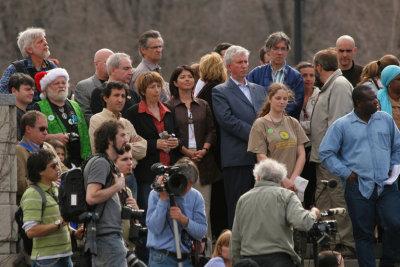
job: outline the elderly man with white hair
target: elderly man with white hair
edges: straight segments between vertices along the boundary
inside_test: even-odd
[[[255,187],[240,198],[237,204],[235,216],[232,231],[231,244],[231,257],[234,263],[241,258],[250,258],[256,261],[260,266],[277,267],[285,266],[290,267],[300,263],[300,258],[296,253],[294,249],[292,227],[304,231],[308,231],[320,215],[320,211],[316,208],[312,208],[310,212],[304,209],[300,201],[294,192],[280,186],[280,181],[287,176],[287,172],[286,167],[282,164],[269,158],[257,163],[253,171],[256,182]]]
[[[68,160],[76,166],[80,166],[83,160],[91,155],[91,151],[90,142],[88,134],[88,128],[83,114],[77,102],[67,99],[68,91],[68,86],[69,76],[66,70],[62,68],[57,68],[46,72],[39,72],[35,77],[37,88],[42,92],[41,96],[42,100],[38,102],[34,105],[34,109],[40,111],[46,116],[48,124],[48,133],[46,140],[55,139],[66,145],[68,154]]]
[[[0,82],[0,93],[9,94],[7,87],[9,80],[12,74],[19,72],[27,74],[34,78],[36,73],[53,69],[58,67],[53,62],[46,59],[50,56],[49,47],[46,38],[46,34],[44,29],[31,27],[19,33],[17,39],[18,47],[24,59],[15,61],[10,64],[4,72]],[[36,102],[40,100],[40,93],[36,88],[35,91],[33,102]]]

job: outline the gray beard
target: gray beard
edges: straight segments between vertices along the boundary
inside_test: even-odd
[[[67,90],[61,93],[57,94],[58,93],[54,93],[50,90],[52,89],[47,89],[46,92],[47,97],[52,99],[56,101],[63,101],[65,102],[67,98],[68,94],[68,91]]]

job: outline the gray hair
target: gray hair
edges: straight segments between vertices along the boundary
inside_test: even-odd
[[[244,55],[248,58],[250,53],[248,50],[240,46],[233,45],[227,49],[225,53],[224,59],[224,63],[226,67],[228,64],[232,64],[233,61],[235,56],[238,55]]]
[[[34,40],[39,37],[45,37],[45,30],[41,28],[37,28],[32,27],[28,28],[24,31],[19,33],[17,38],[17,42],[19,49],[21,53],[24,58],[28,58],[29,54],[26,52],[25,48],[30,47],[34,46],[33,45]]]
[[[290,39],[285,33],[280,31],[281,32],[275,32],[269,35],[266,41],[265,42],[265,46],[268,52],[269,51],[270,51],[272,47],[279,43],[283,41],[286,43],[287,49],[289,52],[291,48],[291,43]]]
[[[287,176],[287,171],[286,166],[273,159],[268,158],[256,164],[253,170],[253,174],[255,178],[260,177],[260,180],[266,181],[270,181],[279,184],[281,180]]]
[[[175,166],[179,166],[181,168],[180,169],[179,173],[183,174],[192,184],[192,185],[196,183],[196,182],[199,178],[199,172],[197,167],[195,163],[187,157],[184,157],[182,158],[176,162]]]
[[[147,48],[148,46],[148,39],[150,38],[159,39],[162,43],[163,44],[164,42],[159,31],[153,30],[149,30],[145,32],[141,34],[141,35],[139,38],[139,54],[142,58],[143,56],[143,55],[140,49],[142,47]]]
[[[132,64],[132,61],[129,55],[125,53],[118,52],[109,56],[107,60],[106,61],[106,66],[108,75],[112,74],[110,72],[111,67],[119,68],[120,62],[122,57],[123,58],[127,58]]]

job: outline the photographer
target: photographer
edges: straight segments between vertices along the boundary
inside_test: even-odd
[[[256,261],[260,266],[277,267],[285,266],[286,267],[294,266],[300,262],[300,258],[296,253],[294,249],[292,227],[307,232],[321,215],[317,208],[313,208],[309,211],[303,209],[301,202],[293,191],[280,187],[280,181],[287,176],[287,171],[284,165],[272,159],[268,158],[256,164],[253,173],[256,180],[255,188],[241,196],[237,204],[233,226],[230,246],[231,252],[231,257],[234,263],[241,258],[250,258]]]
[[[133,161],[131,150],[131,146],[127,144],[124,148],[124,153],[117,157],[116,165],[125,178],[132,173]],[[128,205],[133,210],[138,210],[139,208],[136,201],[133,197],[133,192],[126,185],[122,190],[118,192],[119,197],[121,206]],[[123,237],[128,246],[129,250],[133,250],[135,246],[133,242],[129,241],[129,230],[132,222],[131,218],[126,219],[122,218],[122,227]],[[132,216],[127,216],[130,217]]]
[[[183,266],[192,266],[190,261],[191,251],[191,238],[197,240],[201,240],[206,233],[207,227],[205,212],[204,201],[200,193],[192,187],[198,178],[199,174],[196,166],[189,158],[182,158],[174,165],[180,168],[179,173],[185,176],[187,180],[187,186],[183,193],[179,195],[175,195],[175,206],[170,206],[169,196],[167,191],[158,191],[152,190],[149,197],[146,221],[149,231],[148,233],[147,246],[150,250],[149,266],[176,266],[178,262],[177,259],[177,251],[174,240],[173,220],[177,221],[179,232],[180,242],[180,246],[182,253]],[[157,178],[158,185],[164,185],[163,176]]]
[[[117,175],[117,170],[114,165],[118,155],[124,154],[126,145],[128,141],[122,124],[116,121],[107,121],[100,126],[94,133],[95,146],[96,152],[103,155],[99,157],[93,157],[87,164],[84,170],[85,185],[87,186],[86,193],[86,202],[90,205],[96,205],[94,211],[98,213],[100,218],[97,224],[97,228],[95,240],[88,238],[86,242],[96,242],[97,248],[97,255],[94,256],[94,263],[96,267],[102,266],[109,267],[113,266],[117,267],[126,266],[126,249],[121,234],[122,234],[121,207],[118,194],[125,186],[125,180],[123,175]],[[87,237],[91,236],[89,232],[92,228],[88,227]]]

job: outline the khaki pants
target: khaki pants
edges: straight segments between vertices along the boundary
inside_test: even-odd
[[[321,182],[321,180],[326,180],[335,179],[337,182],[337,186],[334,188],[327,187],[322,193],[316,203],[317,208],[319,208],[322,212],[331,208],[337,208],[339,207],[348,209],[344,197],[344,192],[340,178],[337,177],[328,172],[329,171],[322,167],[321,163],[316,164],[316,169],[317,185],[316,189],[315,198],[317,198],[325,186]],[[332,242],[330,243],[342,244],[349,247],[355,248],[355,246],[352,229],[352,224],[350,218],[348,214],[342,215],[335,215],[331,218],[337,220],[338,229],[338,233],[336,235],[336,242]],[[322,219],[330,219],[326,217]]]

